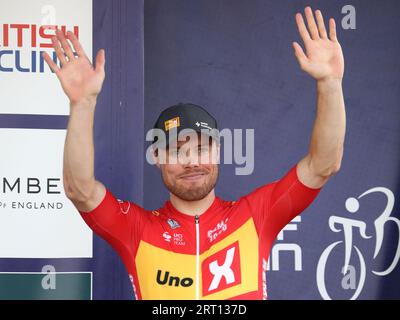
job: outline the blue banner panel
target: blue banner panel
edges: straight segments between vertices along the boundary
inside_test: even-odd
[[[326,23],[330,17],[335,18],[338,38],[343,50],[345,59],[345,74],[343,82],[347,124],[343,158],[340,171],[326,184],[310,207],[280,233],[271,251],[267,269],[268,298],[274,299],[399,299],[400,220],[400,80],[400,41],[394,40],[393,33],[400,28],[400,3],[395,0],[373,1],[279,1],[237,1],[223,0],[217,1],[175,0],[167,1],[147,0],[145,4],[145,47],[146,51],[145,78],[145,129],[151,129],[161,109],[178,102],[190,102],[204,106],[216,117],[220,129],[255,129],[254,172],[250,175],[238,176],[235,170],[240,164],[221,164],[216,194],[226,200],[235,200],[260,186],[278,179],[307,153],[315,117],[316,87],[315,81],[301,70],[293,52],[292,41],[302,44],[295,21],[295,13],[303,13],[306,6],[321,10]],[[146,164],[144,187],[146,209],[159,208],[169,196],[156,167]]]

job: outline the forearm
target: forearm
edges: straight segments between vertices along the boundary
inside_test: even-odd
[[[309,150],[310,160],[314,170],[322,176],[328,176],[338,171],[340,166],[342,157],[346,126],[346,122],[345,105],[343,96],[342,83],[340,79],[330,80],[317,81],[317,113],[313,128]]]
[[[96,101],[94,100],[82,103],[71,105],[71,111],[67,131],[64,149],[64,165],[63,169],[64,181],[64,185],[67,195],[72,198],[83,201],[89,197],[93,191],[95,186],[94,165],[94,153],[93,132],[94,114]]]

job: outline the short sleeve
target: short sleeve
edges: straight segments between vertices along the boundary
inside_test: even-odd
[[[83,219],[90,228],[99,236],[108,242],[120,255],[124,260],[127,259],[135,253],[137,245],[141,235],[146,215],[144,209],[137,205],[131,202],[118,200],[107,188],[106,193],[101,203],[96,208],[89,212],[80,212]]]
[[[299,179],[297,173],[297,164],[289,170],[281,179],[258,188],[245,197],[252,213],[257,229],[260,231],[266,232],[274,237],[294,218],[306,209],[314,200],[322,188],[316,189],[310,188],[302,183]]]

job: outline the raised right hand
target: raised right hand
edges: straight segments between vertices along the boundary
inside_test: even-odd
[[[105,75],[104,67],[105,65],[105,53],[103,49],[98,51],[96,58],[95,68],[93,67],[76,37],[72,32],[68,32],[66,39],[62,32],[57,29],[56,34],[51,40],[57,56],[61,63],[61,69],[57,65],[46,52],[42,55],[49,66],[59,79],[63,89],[70,101],[71,105],[94,101],[101,90]],[[76,58],[71,47],[67,40],[70,40],[77,54]]]

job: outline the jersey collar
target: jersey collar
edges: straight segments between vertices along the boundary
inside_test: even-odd
[[[182,218],[186,220],[189,220],[194,222],[195,216],[189,215],[181,212],[174,207],[170,200],[167,200],[165,203],[164,207],[163,207],[165,211],[164,212],[169,216],[170,216],[178,218]],[[214,216],[220,207],[222,207],[223,201],[217,196],[216,195],[213,202],[208,209],[200,215],[199,214],[199,219],[202,220],[207,219],[208,221],[208,218]]]

